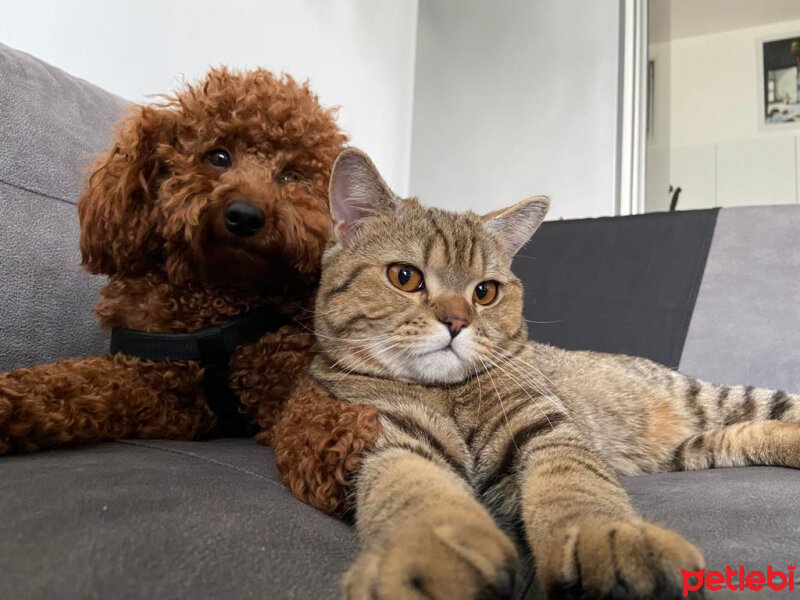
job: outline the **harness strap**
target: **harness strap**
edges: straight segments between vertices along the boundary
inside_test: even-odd
[[[210,327],[189,333],[174,334],[170,333],[149,333],[136,330],[114,329],[111,334],[110,353],[119,353],[154,362],[181,361],[195,361],[204,369],[203,385],[210,408],[216,415],[217,423],[211,435],[215,437],[240,437],[254,435],[255,429],[240,411],[239,400],[229,385],[231,355],[238,347],[254,343],[268,332],[275,331],[292,322],[291,318],[284,314],[273,310],[255,310],[233,318],[221,325]]]

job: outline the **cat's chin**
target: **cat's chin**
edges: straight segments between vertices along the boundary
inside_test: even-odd
[[[446,348],[441,350],[426,353],[404,361],[402,366],[398,369],[398,364],[394,367],[395,376],[415,382],[431,385],[460,383],[467,379],[470,372],[467,366],[451,348]]]

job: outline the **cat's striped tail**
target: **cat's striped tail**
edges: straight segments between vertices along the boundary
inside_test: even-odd
[[[773,465],[800,468],[800,396],[785,392],[749,386],[732,386],[705,384],[687,377],[686,394],[687,405],[692,408],[699,432],[683,440],[674,448],[671,463],[672,470],[692,470],[719,467],[758,465]]]

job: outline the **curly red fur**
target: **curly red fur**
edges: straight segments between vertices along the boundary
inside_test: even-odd
[[[358,470],[364,451],[375,443],[381,430],[378,412],[373,406],[350,404],[338,400],[310,379],[303,379],[296,385],[272,432],[277,467],[282,480],[295,496],[326,513],[338,516],[344,515],[352,506],[352,498],[348,493],[351,485],[352,474]]]
[[[253,308],[275,309],[294,318],[294,323],[237,350],[231,358],[230,386],[238,393],[244,413],[259,426],[261,443],[275,443],[283,478],[300,497],[329,512],[342,512],[347,473],[357,466],[357,453],[371,441],[378,425],[374,413],[335,401],[306,384],[292,391],[307,367],[313,342],[310,325],[313,295],[330,226],[327,197],[330,169],[346,139],[337,126],[332,112],[321,107],[307,85],[260,70],[238,74],[221,67],[210,72],[204,81],[154,105],[136,107],[119,124],[111,151],[99,160],[79,203],[83,265],[91,272],[110,276],[94,312],[104,328],[124,328],[155,332],[190,332],[213,325]],[[210,431],[215,423],[202,387],[202,369],[193,362],[152,363],[117,354],[54,363],[0,375],[0,453],[127,437],[194,439]],[[225,226],[224,211],[232,201],[246,201],[264,212],[266,225],[251,237],[237,237]],[[221,169],[209,163],[209,151],[224,147],[232,157],[231,168]]]
[[[43,448],[131,437],[185,439],[192,439],[213,425],[214,417],[204,402],[186,403],[202,381],[202,370],[195,363],[171,363],[167,366],[120,355],[62,361],[29,369],[22,369],[0,376],[0,454],[10,451],[29,452]]]

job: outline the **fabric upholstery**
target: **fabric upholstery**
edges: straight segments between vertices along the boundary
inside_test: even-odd
[[[99,331],[91,311],[104,278],[87,275],[79,268],[78,223],[75,205],[85,180],[86,169],[91,156],[105,149],[109,142],[110,124],[120,116],[126,105],[124,101],[84,81],[75,78],[30,56],[0,44],[0,156],[0,239],[2,246],[0,265],[0,371],[52,361],[61,357],[83,356],[104,351],[107,345],[106,337]]]
[[[680,362],[680,368],[686,373],[720,383],[756,385],[800,392],[800,246],[800,206],[771,206],[722,209],[719,215],[705,271]]]
[[[102,598],[139,599],[190,597],[200,600],[224,597],[285,599],[336,598],[339,578],[358,549],[351,527],[296,501],[279,483],[271,451],[250,440],[217,440],[195,443],[134,440],[80,449],[45,452],[28,456],[2,457],[0,469],[0,597],[80,599]],[[703,549],[710,569],[723,570],[728,565],[764,570],[767,564],[785,570],[790,561],[795,561],[800,537],[800,509],[795,500],[800,473],[786,469],[758,467],[623,478],[637,510],[650,519],[677,529]],[[760,598],[785,597],[769,590],[759,593]],[[534,584],[525,598],[542,597]],[[727,597],[724,590],[710,597]]]
[[[768,564],[785,572],[790,563],[797,564],[800,547],[800,506],[791,500],[800,488],[800,471],[774,467],[748,467],[689,472],[669,473],[623,478],[623,483],[632,498],[633,504],[643,516],[676,529],[703,550],[709,569],[724,571],[726,565],[744,565],[747,570],[765,570]],[[758,593],[758,598],[770,598],[768,591]]]
[[[617,352],[646,357],[671,367],[677,368],[713,233],[717,210],[674,213],[654,213],[622,219],[589,219],[545,223],[515,260],[514,268],[525,284],[525,311],[531,338],[563,348]]]
[[[355,540],[349,526],[295,500],[278,481],[271,451],[250,440],[217,440],[192,443],[141,441],[102,444],[93,448],[47,452],[0,458],[0,598],[27,599],[130,599],[193,598],[197,600],[227,598],[287,599],[336,598],[339,577],[355,554]]]

